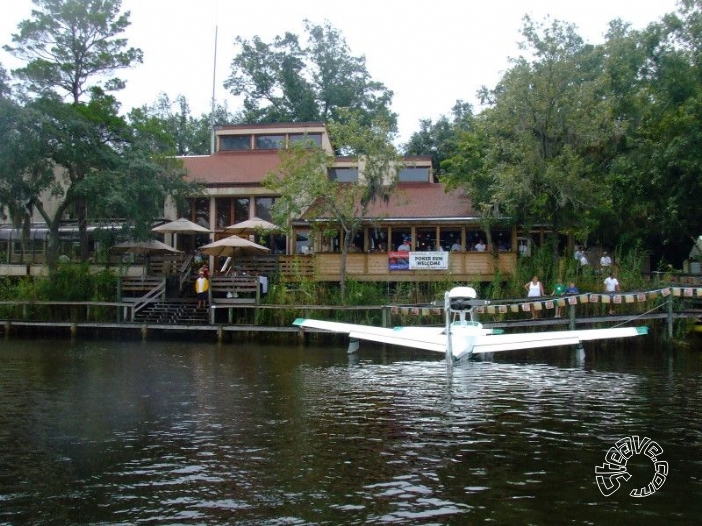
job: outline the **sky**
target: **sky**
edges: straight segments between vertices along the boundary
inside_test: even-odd
[[[637,30],[675,10],[676,0],[592,0],[584,1],[562,0],[435,0],[428,2],[401,0],[357,0],[345,2],[330,0],[270,0],[259,2],[239,0],[122,0],[122,9],[131,11],[131,26],[125,34],[130,46],[142,49],[145,61],[132,69],[119,72],[119,76],[127,81],[127,88],[116,95],[124,110],[155,102],[160,93],[166,93],[172,100],[179,95],[185,95],[195,116],[209,112],[213,93],[217,103],[227,102],[230,111],[238,110],[242,102],[223,88],[234,54],[234,38],[250,39],[257,35],[265,42],[271,42],[275,36],[289,32],[305,37],[303,19],[319,25],[328,20],[344,37],[353,56],[365,55],[367,68],[373,80],[381,82],[394,93],[392,110],[398,114],[399,142],[406,142],[420,127],[420,120],[448,116],[457,99],[469,102],[480,109],[476,93],[482,86],[494,87],[509,66],[509,58],[519,56],[518,45],[524,14],[539,22],[549,18],[575,24],[584,41],[594,44],[601,43],[610,21],[620,17]],[[31,16],[32,0],[1,0],[2,12],[0,19],[0,45],[9,44],[19,22]],[[0,61],[7,70],[22,64],[0,49]]]

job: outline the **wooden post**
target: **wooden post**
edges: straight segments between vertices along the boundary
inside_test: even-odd
[[[6,322],[5,320],[5,337],[8,338],[10,334],[11,327],[11,323],[8,319]]]
[[[381,311],[382,313],[382,326],[386,328],[388,327],[388,319],[389,307],[385,306],[384,305]]]
[[[142,339],[145,340],[147,339],[148,329],[147,325],[145,323],[143,326],[142,324],[141,331]]]
[[[71,339],[75,339],[77,332],[77,325],[74,323],[72,323],[70,327],[70,333]]]
[[[224,335],[223,327],[220,325],[218,325],[217,328],[217,341],[218,343],[222,343],[223,339],[223,333]]]
[[[575,316],[575,305],[573,305],[569,303],[568,307],[569,319],[569,329],[571,330],[575,330],[576,326],[575,321],[576,317]]]
[[[674,323],[673,314],[673,294],[669,294],[666,299],[667,315],[667,335],[670,340],[673,336],[673,327]]]

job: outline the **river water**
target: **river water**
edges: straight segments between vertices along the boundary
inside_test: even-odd
[[[341,524],[698,524],[702,513],[702,341],[694,339],[680,347],[658,345],[649,336],[615,345],[605,342],[579,350],[559,349],[512,352],[448,367],[441,358],[421,352],[364,344],[357,355],[348,356],[344,346],[264,345],[246,342],[234,343],[6,340],[0,343],[0,524],[233,524],[256,525]],[[639,452],[626,465],[631,476],[613,495],[603,496],[594,474],[617,441],[634,436],[652,439],[664,450],[656,459],[668,463],[667,477],[652,495],[635,499],[629,492],[648,485],[656,472],[651,460]]]

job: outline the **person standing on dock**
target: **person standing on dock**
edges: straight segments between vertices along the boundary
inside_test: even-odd
[[[206,277],[203,269],[200,269],[198,277],[195,283],[195,289],[197,297],[198,303],[196,308],[206,308],[208,300],[209,282],[208,278]]]
[[[552,292],[552,296],[563,296],[566,292],[566,286],[560,281],[562,280],[557,280]],[[561,318],[561,308],[558,304],[559,300],[555,300],[555,313],[554,318]]]
[[[609,277],[604,280],[605,292],[610,293],[610,303],[609,314],[612,315],[614,314],[613,305],[613,299],[614,293],[620,291],[620,285],[614,273],[615,272],[610,272]]]
[[[524,287],[527,292],[527,298],[534,298],[544,296],[544,291],[543,286],[539,280],[538,276],[534,275],[531,281],[527,282]],[[532,311],[532,319],[537,319],[536,312],[532,305],[531,313]]]

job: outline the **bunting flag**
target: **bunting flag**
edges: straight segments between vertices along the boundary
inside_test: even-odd
[[[510,311],[514,313],[518,313],[519,311],[519,305],[517,304],[514,304],[510,305]]]
[[[638,303],[639,302],[644,302],[646,301],[646,297],[645,293],[639,293],[637,296]]]
[[[571,305],[577,305],[578,300],[576,296],[572,296],[568,298],[568,303]]]
[[[663,288],[661,292],[664,297],[667,297],[671,292],[670,288]]]
[[[433,314],[436,315],[441,315],[442,313],[442,309],[438,308],[436,308],[433,310]],[[479,307],[479,308],[478,312],[482,312],[479,310],[483,307]]]
[[[566,300],[564,299],[560,299],[556,302],[559,307],[564,307],[566,304]]]
[[[658,291],[652,291],[648,293],[648,298],[651,300],[656,299],[658,296]]]
[[[538,311],[542,310],[543,306],[544,305],[540,302],[534,302],[533,306],[534,310]]]
[[[604,304],[609,304],[611,300],[610,296],[608,295],[603,295],[605,294],[601,295],[600,296],[600,302]]]
[[[429,316],[431,312],[429,308],[422,308],[421,312],[422,314],[422,316]]]
[[[529,303],[525,303],[521,305],[523,313],[524,312],[530,312],[531,308],[531,307]]]
[[[580,296],[579,297],[579,301],[584,304],[589,302],[589,295],[585,294]]]
[[[484,306],[480,306],[477,308],[477,312],[480,314],[485,313],[485,308]]]
[[[684,296],[687,297],[692,297],[693,295],[693,289],[691,288],[685,288],[684,291]]]
[[[493,314],[495,313],[495,306],[488,306],[488,313]]]
[[[622,296],[620,295],[614,295],[612,299],[613,303],[616,304],[621,304],[622,302]]]
[[[507,306],[505,305],[500,305],[499,308],[499,312],[502,313],[507,313]]]
[[[401,309],[401,313],[404,315],[408,315],[410,313],[410,309],[408,307],[404,307]]]
[[[399,312],[399,308],[397,306],[393,306],[391,309],[391,314],[398,314]]]
[[[633,295],[626,295],[624,296],[626,304],[627,303],[634,303],[635,301],[635,296]]]
[[[697,297],[702,297],[702,288],[695,289],[697,290]]]
[[[414,308],[411,309],[411,314],[416,315],[420,314],[419,313],[419,308],[414,307]]]
[[[546,309],[552,310],[554,307],[554,303],[552,300],[548,300],[545,305],[546,305]]]
[[[673,295],[677,297],[681,296],[682,290],[681,288],[677,287],[676,287],[672,289],[673,291]]]

